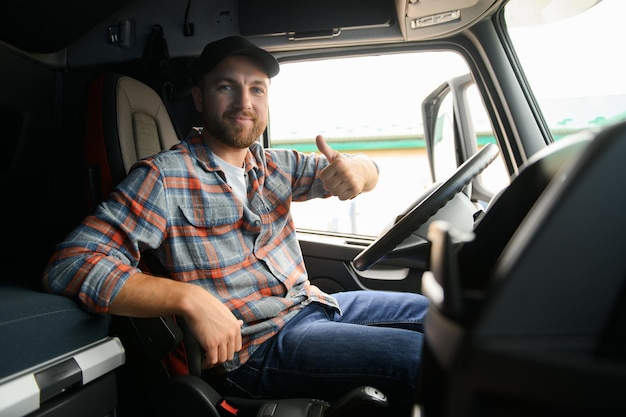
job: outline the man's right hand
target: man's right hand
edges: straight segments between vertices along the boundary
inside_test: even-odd
[[[241,327],[244,321],[237,319],[223,303],[203,288],[195,285],[139,273],[131,276],[124,284],[109,307],[108,312],[112,314],[136,317],[154,317],[178,315],[185,317],[193,334],[205,352],[205,357],[202,363],[202,368],[207,369],[232,359],[236,352],[240,351],[242,347]]]
[[[189,284],[194,288],[195,295],[188,300],[190,304],[185,308],[189,311],[183,314],[192,330],[193,334],[205,352],[205,356],[202,363],[202,369],[208,369],[232,359],[237,352],[241,350],[242,344],[241,328],[243,321],[237,319],[227,307],[216,298],[201,287]]]

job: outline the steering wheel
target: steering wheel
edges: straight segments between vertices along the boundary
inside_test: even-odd
[[[498,148],[495,144],[489,143],[459,166],[455,172],[443,182],[434,188],[434,190],[423,199],[417,202],[407,210],[406,214],[389,229],[355,257],[352,263],[357,270],[364,271],[387,255],[398,245],[424,224],[466,186],[494,160],[498,153]]]

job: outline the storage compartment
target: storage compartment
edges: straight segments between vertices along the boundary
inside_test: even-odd
[[[0,414],[4,417],[18,417],[28,415],[99,417],[110,414],[117,405],[116,383],[113,371],[125,363],[125,351],[119,339],[108,336],[110,318],[89,314],[70,299],[17,286],[2,284],[0,288],[0,329],[4,342],[0,348]]]

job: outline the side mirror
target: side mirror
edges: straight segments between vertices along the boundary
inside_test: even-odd
[[[447,178],[462,164],[487,143],[496,143],[493,130],[489,121],[489,117],[480,96],[475,81],[469,73],[445,81],[434,90],[422,101],[422,118],[424,126],[424,137],[432,181],[435,183]],[[509,181],[506,172],[500,172],[497,177],[489,174],[489,186],[484,182],[482,173],[466,188],[465,193],[475,201],[488,201]]]
[[[424,135],[429,163],[433,182],[440,181],[450,175],[470,155],[474,153],[475,149],[463,152],[469,146],[465,139],[469,137],[474,138],[475,136],[465,101],[464,91],[474,82],[470,74],[466,74],[447,81],[443,83],[427,96],[422,103],[422,115],[424,126]]]

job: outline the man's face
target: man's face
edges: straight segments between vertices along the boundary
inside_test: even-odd
[[[248,57],[242,56],[231,56],[224,59],[212,70],[204,76],[202,92],[194,87],[194,100],[197,109],[202,112],[204,127],[211,136],[228,146],[235,148],[246,148],[256,141],[266,128],[268,113],[268,93],[270,81],[260,64]]]

